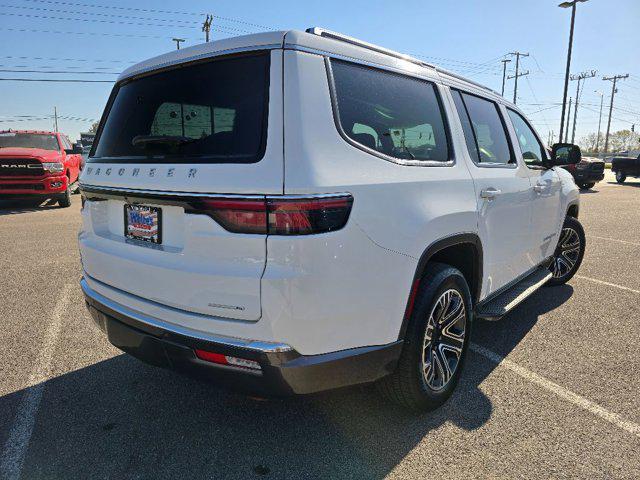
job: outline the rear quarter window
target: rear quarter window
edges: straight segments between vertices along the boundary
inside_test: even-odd
[[[368,152],[405,161],[426,161],[445,162],[449,160],[449,141],[441,105],[435,86],[430,82],[348,62],[332,59],[330,63],[332,76],[332,86],[338,127],[349,140]]]
[[[112,95],[106,118],[94,143],[94,151],[90,163],[104,160],[121,163],[132,162],[201,163],[250,163],[260,160],[265,151],[268,107],[269,65],[269,52],[210,60],[202,63],[190,64],[140,77],[117,86]]]

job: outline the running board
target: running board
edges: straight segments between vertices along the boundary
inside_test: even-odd
[[[542,266],[494,298],[485,303],[479,304],[476,309],[476,317],[486,320],[493,321],[499,320],[511,310],[531,295],[546,283],[553,276],[548,268]]]

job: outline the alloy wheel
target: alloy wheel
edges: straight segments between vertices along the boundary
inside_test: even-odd
[[[581,244],[579,235],[577,231],[570,227],[563,227],[561,234],[551,267],[553,278],[562,278],[568,275],[574,269],[580,255]]]
[[[461,295],[456,289],[449,289],[442,294],[435,303],[430,313],[423,342],[421,367],[424,381],[428,387],[434,390],[441,390],[447,385],[454,375],[459,365],[462,355],[467,321],[465,304]]]

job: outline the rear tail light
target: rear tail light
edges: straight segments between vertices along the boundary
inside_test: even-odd
[[[196,349],[195,353],[198,358],[205,361],[221,365],[233,366],[253,370],[261,370],[260,364],[254,360],[250,360],[207,351],[198,349]]]
[[[334,196],[285,197],[270,197],[239,199],[201,199],[191,204],[193,213],[202,213],[207,214],[227,230],[236,233],[247,233],[277,235],[303,235],[323,233],[338,230],[344,227],[347,221],[352,207],[353,199],[352,195],[336,195]]]

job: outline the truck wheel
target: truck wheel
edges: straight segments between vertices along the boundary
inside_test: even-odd
[[[566,217],[554,255],[550,269],[553,275],[546,285],[553,286],[564,284],[572,278],[580,266],[584,255],[586,243],[585,234],[582,226],[578,220],[572,217]]]
[[[58,199],[58,205],[62,208],[66,208],[71,206],[71,193],[69,187],[67,187],[65,191]]]
[[[583,191],[589,190],[595,186],[595,183],[586,183],[588,184],[583,184],[579,186],[579,189]]]
[[[620,171],[617,171],[616,174],[616,182],[620,184],[624,183],[626,179],[626,174]]]
[[[451,395],[460,377],[468,347],[472,324],[472,303],[469,288],[463,274],[458,270],[445,264],[433,263],[428,266],[425,274],[421,281],[405,337],[403,349],[395,372],[379,381],[377,385],[379,391],[386,398],[406,408],[421,411],[429,411],[441,406]]]

